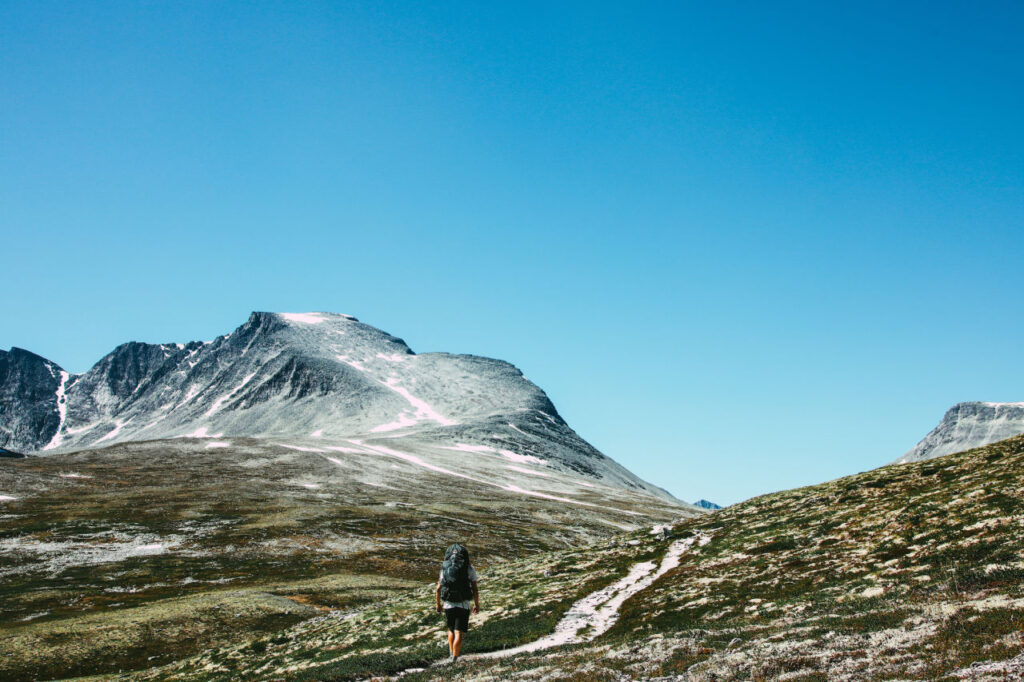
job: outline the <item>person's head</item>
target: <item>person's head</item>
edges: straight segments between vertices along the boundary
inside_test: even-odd
[[[448,547],[445,553],[445,559],[450,558],[453,554],[460,553],[462,554],[466,563],[470,563],[470,558],[468,550],[463,544],[455,543]]]

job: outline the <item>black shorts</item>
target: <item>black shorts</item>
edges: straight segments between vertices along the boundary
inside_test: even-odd
[[[463,632],[468,632],[470,610],[458,607],[444,609],[447,623],[447,627],[449,631],[453,631],[457,630]]]

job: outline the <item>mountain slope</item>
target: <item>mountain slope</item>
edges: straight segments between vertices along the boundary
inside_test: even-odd
[[[0,408],[14,417],[0,444],[21,451],[62,451],[121,442],[186,437],[239,437],[309,439],[340,445],[354,439],[387,438],[392,448],[415,448],[425,443],[506,458],[510,463],[530,463],[670,499],[668,493],[640,479],[589,445],[563,421],[546,395],[510,363],[481,357],[440,353],[415,354],[402,340],[345,315],[326,313],[255,313],[239,328],[210,342],[167,344],[126,343],[112,351],[84,374],[71,376],[52,363],[17,348],[0,358]]]
[[[0,350],[0,447],[15,449],[37,449],[46,445],[57,431],[63,406],[62,384],[67,381],[68,374],[52,363],[37,355],[19,348],[12,348],[9,352]]]
[[[495,564],[486,571],[485,606],[468,638],[466,652],[496,650],[533,641],[549,633],[574,602],[663,557],[678,538],[707,538],[682,555],[678,566],[622,605],[615,626],[589,643],[493,660],[481,659],[434,667],[401,678],[412,680],[601,680],[670,679],[725,682],[745,680],[1007,680],[1024,678],[1024,490],[1024,440],[1023,436],[933,461],[890,466],[819,485],[762,496],[680,524],[669,533],[641,530],[616,541]],[[443,659],[445,648],[439,617],[432,614],[429,587],[359,610],[356,618],[311,620],[270,636],[135,675],[133,679],[186,680],[272,679],[347,680],[397,672]]]
[[[309,440],[300,445],[252,438],[176,439],[125,443],[25,459],[0,459],[0,613],[0,679],[53,679],[147,667],[221,644],[229,644],[328,612],[378,600],[385,593],[434,579],[443,549],[457,540],[469,546],[481,571],[504,560],[603,541],[625,530],[697,515],[695,510],[632,490],[591,482],[574,472],[553,472],[533,463],[510,464],[502,455],[446,449],[427,442],[395,449],[388,440],[330,445]],[[370,598],[352,585],[373,587]]]
[[[586,443],[562,420],[546,395],[509,363],[472,356],[413,353],[403,341],[343,315],[254,313],[243,326],[209,343],[123,344],[82,375],[72,376],[40,357],[15,351],[4,386],[10,407],[34,408],[14,435],[43,457],[0,458],[0,613],[0,679],[51,679],[145,668],[215,646],[228,646],[300,621],[330,619],[436,576],[438,553],[455,540],[469,545],[481,570],[510,559],[603,541],[619,533],[704,513],[639,479]]]
[[[910,450],[898,459],[896,463],[919,461],[979,447],[1024,433],[1024,403],[963,402],[955,405],[947,411],[940,423]]]

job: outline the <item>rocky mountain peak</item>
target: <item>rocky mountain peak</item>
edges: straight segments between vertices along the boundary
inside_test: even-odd
[[[32,448],[47,443],[57,429],[59,419],[57,413],[58,391],[63,378],[66,382],[68,374],[55,364],[36,354],[14,346],[8,351],[0,351],[0,447],[22,448],[27,444]]]
[[[938,425],[917,444],[895,462],[902,463],[927,459],[983,446],[1024,433],[1024,402],[1005,403],[972,401],[956,404],[947,411]]]
[[[0,360],[0,410],[6,410],[0,445],[27,452],[58,451],[126,442],[177,438],[240,437],[325,443],[338,448],[369,439],[387,439],[386,448],[439,449],[504,459],[513,468],[529,463],[669,498],[666,492],[641,480],[582,440],[562,419],[545,393],[508,362],[478,356],[441,353],[416,354],[403,340],[347,315],[323,312],[281,313],[256,311],[236,330],[208,342],[157,344],[131,342],[120,345],[83,374],[73,376],[32,353]]]

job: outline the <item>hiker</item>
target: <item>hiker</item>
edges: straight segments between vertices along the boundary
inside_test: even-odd
[[[448,642],[451,662],[456,662],[460,654],[465,634],[468,630],[470,611],[479,614],[478,576],[471,564],[468,550],[460,544],[455,543],[447,549],[440,573],[439,581],[435,591],[436,611],[442,613],[442,601],[448,630]]]

